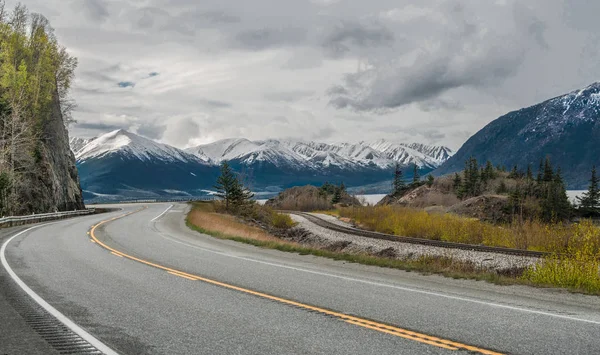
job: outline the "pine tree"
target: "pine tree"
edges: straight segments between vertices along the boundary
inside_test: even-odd
[[[236,177],[234,187],[231,193],[231,203],[233,207],[237,208],[250,204],[254,195],[242,182],[239,177]]]
[[[517,165],[514,165],[508,177],[508,178],[515,179],[519,177],[519,174]]]
[[[464,189],[461,176],[457,173],[455,173],[455,176],[453,182],[453,187],[454,191],[458,198],[462,199],[464,196]]]
[[[488,180],[492,180],[496,178],[496,175],[493,164],[488,160],[486,163],[484,170],[485,171],[486,179]]]
[[[541,207],[542,209],[542,219],[548,222],[565,220],[571,217],[572,211],[572,207],[568,199],[560,168],[558,168],[556,172],[552,171],[549,172],[545,171],[545,176],[552,175],[552,180],[547,182],[545,180],[542,185]],[[547,160],[548,164],[549,166],[549,160]]]
[[[554,180],[554,174],[552,166],[549,157],[546,157],[544,164],[544,171],[542,180],[545,182],[550,182]]]
[[[340,202],[342,198],[342,192],[341,188],[336,188],[332,199],[332,204],[336,204]]]
[[[536,181],[539,186],[542,182],[543,180],[543,169],[544,171],[543,159],[541,159],[540,162],[538,170]]]
[[[401,194],[405,189],[406,191],[406,185],[403,179],[403,174],[399,164],[397,162],[395,166],[393,185],[393,195],[397,195]]]
[[[418,185],[420,182],[420,175],[419,170],[417,164],[414,164],[413,175],[413,180],[412,184],[414,185]]]
[[[597,175],[596,167],[594,166],[592,170],[590,182],[587,193],[586,191],[581,197],[577,197],[580,206],[580,210],[587,216],[596,216],[600,215],[600,193],[599,186],[600,180]]]
[[[230,206],[235,198],[239,197],[240,193],[239,184],[238,180],[230,166],[227,162],[223,162],[220,169],[221,175],[217,179],[216,183],[214,186],[217,192],[215,195],[225,201],[226,209],[228,211],[230,210]]]
[[[427,177],[427,181],[426,183],[428,187],[432,187],[435,181],[435,179],[430,173]]]
[[[530,164],[529,164],[527,169],[526,178],[526,184],[525,195],[526,197],[531,196],[533,196],[535,192],[534,182],[532,169]]]

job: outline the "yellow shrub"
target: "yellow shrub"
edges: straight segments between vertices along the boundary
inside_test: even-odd
[[[288,229],[293,227],[295,226],[295,222],[293,221],[289,215],[273,212],[271,220],[271,224],[276,228],[284,229]]]

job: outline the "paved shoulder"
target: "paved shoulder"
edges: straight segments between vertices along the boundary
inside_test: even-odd
[[[24,312],[30,312],[35,306],[29,298],[10,277],[4,268],[0,267],[0,353],[2,355],[8,354],[13,355],[27,354],[34,355],[58,354],[39,334],[30,327],[23,316]],[[20,226],[0,230],[0,246],[11,236],[27,228],[29,226]]]

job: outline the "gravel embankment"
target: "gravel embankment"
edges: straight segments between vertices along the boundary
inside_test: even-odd
[[[504,271],[523,268],[535,264],[540,259],[529,257],[508,255],[502,254],[428,246],[374,239],[330,230],[316,225],[301,216],[291,215],[292,220],[299,223],[297,227],[307,232],[300,242],[311,245],[343,252],[356,253],[367,253],[373,255],[385,256],[405,260],[417,259],[422,256],[434,256],[445,257],[464,262],[471,262],[481,269],[499,271]],[[334,217],[315,213],[319,217],[343,226],[352,226],[347,223],[338,220]]]

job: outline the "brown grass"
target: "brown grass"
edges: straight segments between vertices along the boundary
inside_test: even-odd
[[[260,241],[270,242],[275,241],[287,244],[296,244],[290,242],[284,241],[276,237],[269,234],[260,228],[248,225],[237,220],[234,216],[210,212],[196,208],[193,208],[188,215],[188,222],[204,230],[218,233],[224,235],[235,236]]]

